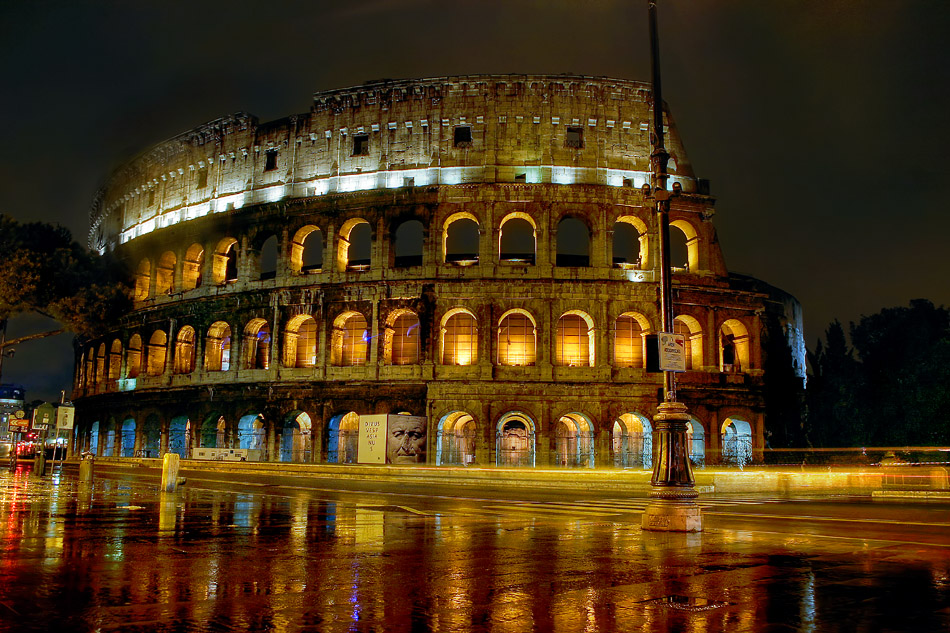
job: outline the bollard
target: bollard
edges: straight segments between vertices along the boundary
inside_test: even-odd
[[[165,453],[163,460],[161,486],[161,490],[167,492],[175,492],[179,481],[178,475],[180,462],[180,456],[176,453]]]
[[[34,475],[41,476],[45,475],[46,465],[45,451],[42,446],[35,455],[34,462],[32,472]]]
[[[90,454],[88,455],[83,455],[79,467],[79,476],[80,482],[87,482],[91,483],[93,479],[94,463],[94,457]]]

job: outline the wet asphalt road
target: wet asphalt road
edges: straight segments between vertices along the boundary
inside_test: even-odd
[[[647,500],[614,495],[531,492],[432,490],[380,493],[341,491],[309,486],[190,481],[175,494],[160,494],[154,481],[98,479],[90,487],[66,475],[31,476],[28,469],[0,473],[0,631],[683,631],[950,631],[950,504],[879,504],[855,498],[785,499],[762,497],[703,497],[705,532],[693,535],[641,532],[638,519]]]

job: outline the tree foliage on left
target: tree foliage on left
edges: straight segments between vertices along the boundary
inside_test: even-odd
[[[25,313],[37,313],[54,319],[81,337],[90,338],[101,334],[115,319],[128,310],[130,303],[127,271],[111,257],[90,253],[74,240],[67,229],[42,222],[22,223],[0,213],[0,321]]]

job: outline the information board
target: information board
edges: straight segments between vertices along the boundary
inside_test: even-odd
[[[659,369],[663,371],[686,372],[685,336],[671,333],[661,332],[658,334],[659,348]]]
[[[56,426],[57,430],[72,430],[74,421],[75,407],[67,405],[62,405],[57,408],[56,415]]]
[[[387,416],[385,414],[377,415],[361,415],[359,419],[359,433],[357,453],[357,462],[363,464],[382,464],[386,463]]]

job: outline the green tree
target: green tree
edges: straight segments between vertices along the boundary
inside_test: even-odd
[[[856,399],[861,380],[859,363],[855,360],[852,349],[848,346],[842,324],[836,320],[830,324],[825,333],[824,343],[819,338],[814,353],[809,353],[809,363],[811,370],[806,392],[808,434],[810,442],[821,447],[842,447],[866,445],[868,437]]]
[[[34,312],[51,318],[82,337],[93,337],[103,332],[113,320],[127,310],[130,304],[127,272],[111,258],[90,253],[74,241],[66,228],[43,223],[20,223],[5,215],[0,214],[0,297],[0,325],[16,315]]]
[[[909,307],[887,308],[874,315],[862,317],[858,324],[851,326],[851,340],[861,362],[863,381],[858,393],[865,418],[868,422],[870,441],[876,445],[923,445],[944,444],[950,441],[950,311],[923,299],[915,299]]]

